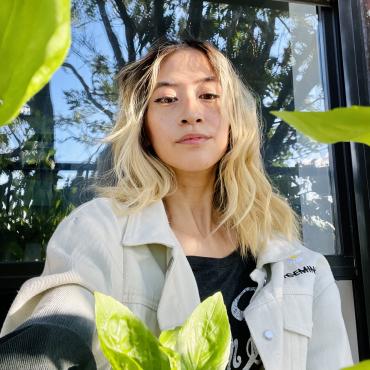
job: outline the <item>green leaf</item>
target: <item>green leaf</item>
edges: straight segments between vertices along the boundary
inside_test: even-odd
[[[370,107],[356,106],[345,108],[338,108],[325,112],[299,112],[277,111],[271,111],[272,114],[282,119],[287,123],[299,131],[317,141],[330,144],[338,142],[344,142],[349,141],[362,143],[370,145]]]
[[[52,75],[60,66],[66,57],[71,43],[70,0],[1,0],[0,17],[0,72],[0,125],[10,122],[18,115],[23,105],[43,87],[50,79]]]
[[[103,352],[113,367],[114,369],[137,370],[171,370],[171,364],[176,364],[177,357],[175,353],[169,349],[163,349],[158,340],[142,322],[126,307],[114,299],[99,292],[95,292],[95,311],[97,330],[99,339]]]
[[[164,346],[173,350],[176,350],[177,339],[181,328],[183,326],[179,326],[175,328],[170,330],[162,331],[159,338],[160,343]]]
[[[172,349],[180,353],[186,369],[190,370],[224,370],[228,362],[230,349],[231,335],[227,313],[221,293],[217,292],[212,296],[203,301],[193,312],[183,326],[170,330],[161,333],[159,340],[163,345]]]
[[[365,360],[367,361],[363,361],[351,367],[347,367],[342,369],[343,370],[370,370],[370,360]]]
[[[181,355],[175,351],[169,348],[165,347],[161,347],[161,350],[165,353],[167,354],[170,364],[170,369],[173,370],[185,370],[185,367],[183,363]]]

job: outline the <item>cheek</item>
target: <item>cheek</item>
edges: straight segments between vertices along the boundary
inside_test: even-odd
[[[146,132],[149,140],[151,144],[155,150],[158,156],[160,152],[166,151],[166,148],[168,148],[169,140],[171,140],[171,133],[169,129],[172,126],[166,122],[166,118],[161,115],[156,114],[156,112],[148,112],[146,118]]]
[[[217,124],[215,127],[216,134],[217,140],[220,146],[224,146],[227,147],[229,140],[229,134],[230,126],[227,122],[223,120],[219,117]]]
[[[161,137],[159,133],[161,129],[161,127],[158,123],[158,118],[156,114],[156,113],[149,109],[146,116],[146,131],[149,139],[152,145],[155,146],[155,143],[159,140],[157,139]]]

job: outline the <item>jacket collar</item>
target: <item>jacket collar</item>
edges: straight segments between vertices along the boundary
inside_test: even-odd
[[[162,244],[171,248],[181,248],[177,239],[170,226],[163,202],[162,200],[158,200],[140,211],[128,216],[127,226],[122,238],[122,244],[130,246],[148,244]],[[297,241],[288,241],[284,236],[276,235],[268,241],[267,246],[258,254],[256,268],[261,269],[264,265],[280,261],[294,255],[298,255],[301,251],[301,244]]]
[[[129,214],[126,229],[122,237],[122,244],[130,246],[148,244],[162,244],[172,248],[178,245],[177,240],[169,224],[168,218],[164,206],[163,201],[159,200],[154,202],[140,211],[130,215]]]
[[[262,268],[266,264],[277,262],[288,258],[300,254],[302,250],[299,241],[291,241],[287,240],[284,236],[276,235],[270,239],[265,247],[259,254],[257,258],[257,262],[256,267],[258,269]]]

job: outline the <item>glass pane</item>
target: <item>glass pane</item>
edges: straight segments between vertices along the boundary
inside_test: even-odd
[[[366,53],[367,65],[368,81],[368,86],[370,91],[370,1],[368,0],[361,0],[362,12],[362,21],[364,37],[364,46]]]
[[[306,247],[328,254],[336,254],[332,211],[333,203],[330,182],[328,147],[304,138],[287,125],[272,116],[269,110],[323,110],[325,101],[318,59],[318,30],[316,8],[311,6],[266,0],[262,2],[251,0],[238,5],[212,1],[167,1],[73,0],[73,44],[67,59],[48,85],[30,101],[14,124],[0,129],[0,153],[1,232],[5,237],[1,245],[0,261],[43,260],[47,241],[60,220],[75,207],[93,196],[89,188],[91,180],[107,153],[100,141],[113,125],[116,108],[117,92],[113,77],[124,64],[140,57],[159,36],[164,35],[174,38],[189,34],[211,41],[230,58],[242,77],[253,90],[260,101],[264,135],[263,153],[267,170],[274,184],[302,217],[302,231]]]

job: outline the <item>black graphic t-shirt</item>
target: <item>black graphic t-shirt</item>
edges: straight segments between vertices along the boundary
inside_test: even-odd
[[[238,250],[223,258],[214,258],[194,256],[186,256],[192,269],[197,283],[201,302],[218,291],[222,292],[223,297],[227,310],[231,330],[232,338],[229,362],[226,370],[236,369],[245,370],[256,370],[261,368],[262,364],[260,357],[250,335],[248,327],[243,315],[243,312],[248,305],[257,287],[257,283],[252,280],[249,275],[255,269],[256,263],[251,255],[247,260],[243,260]]]

